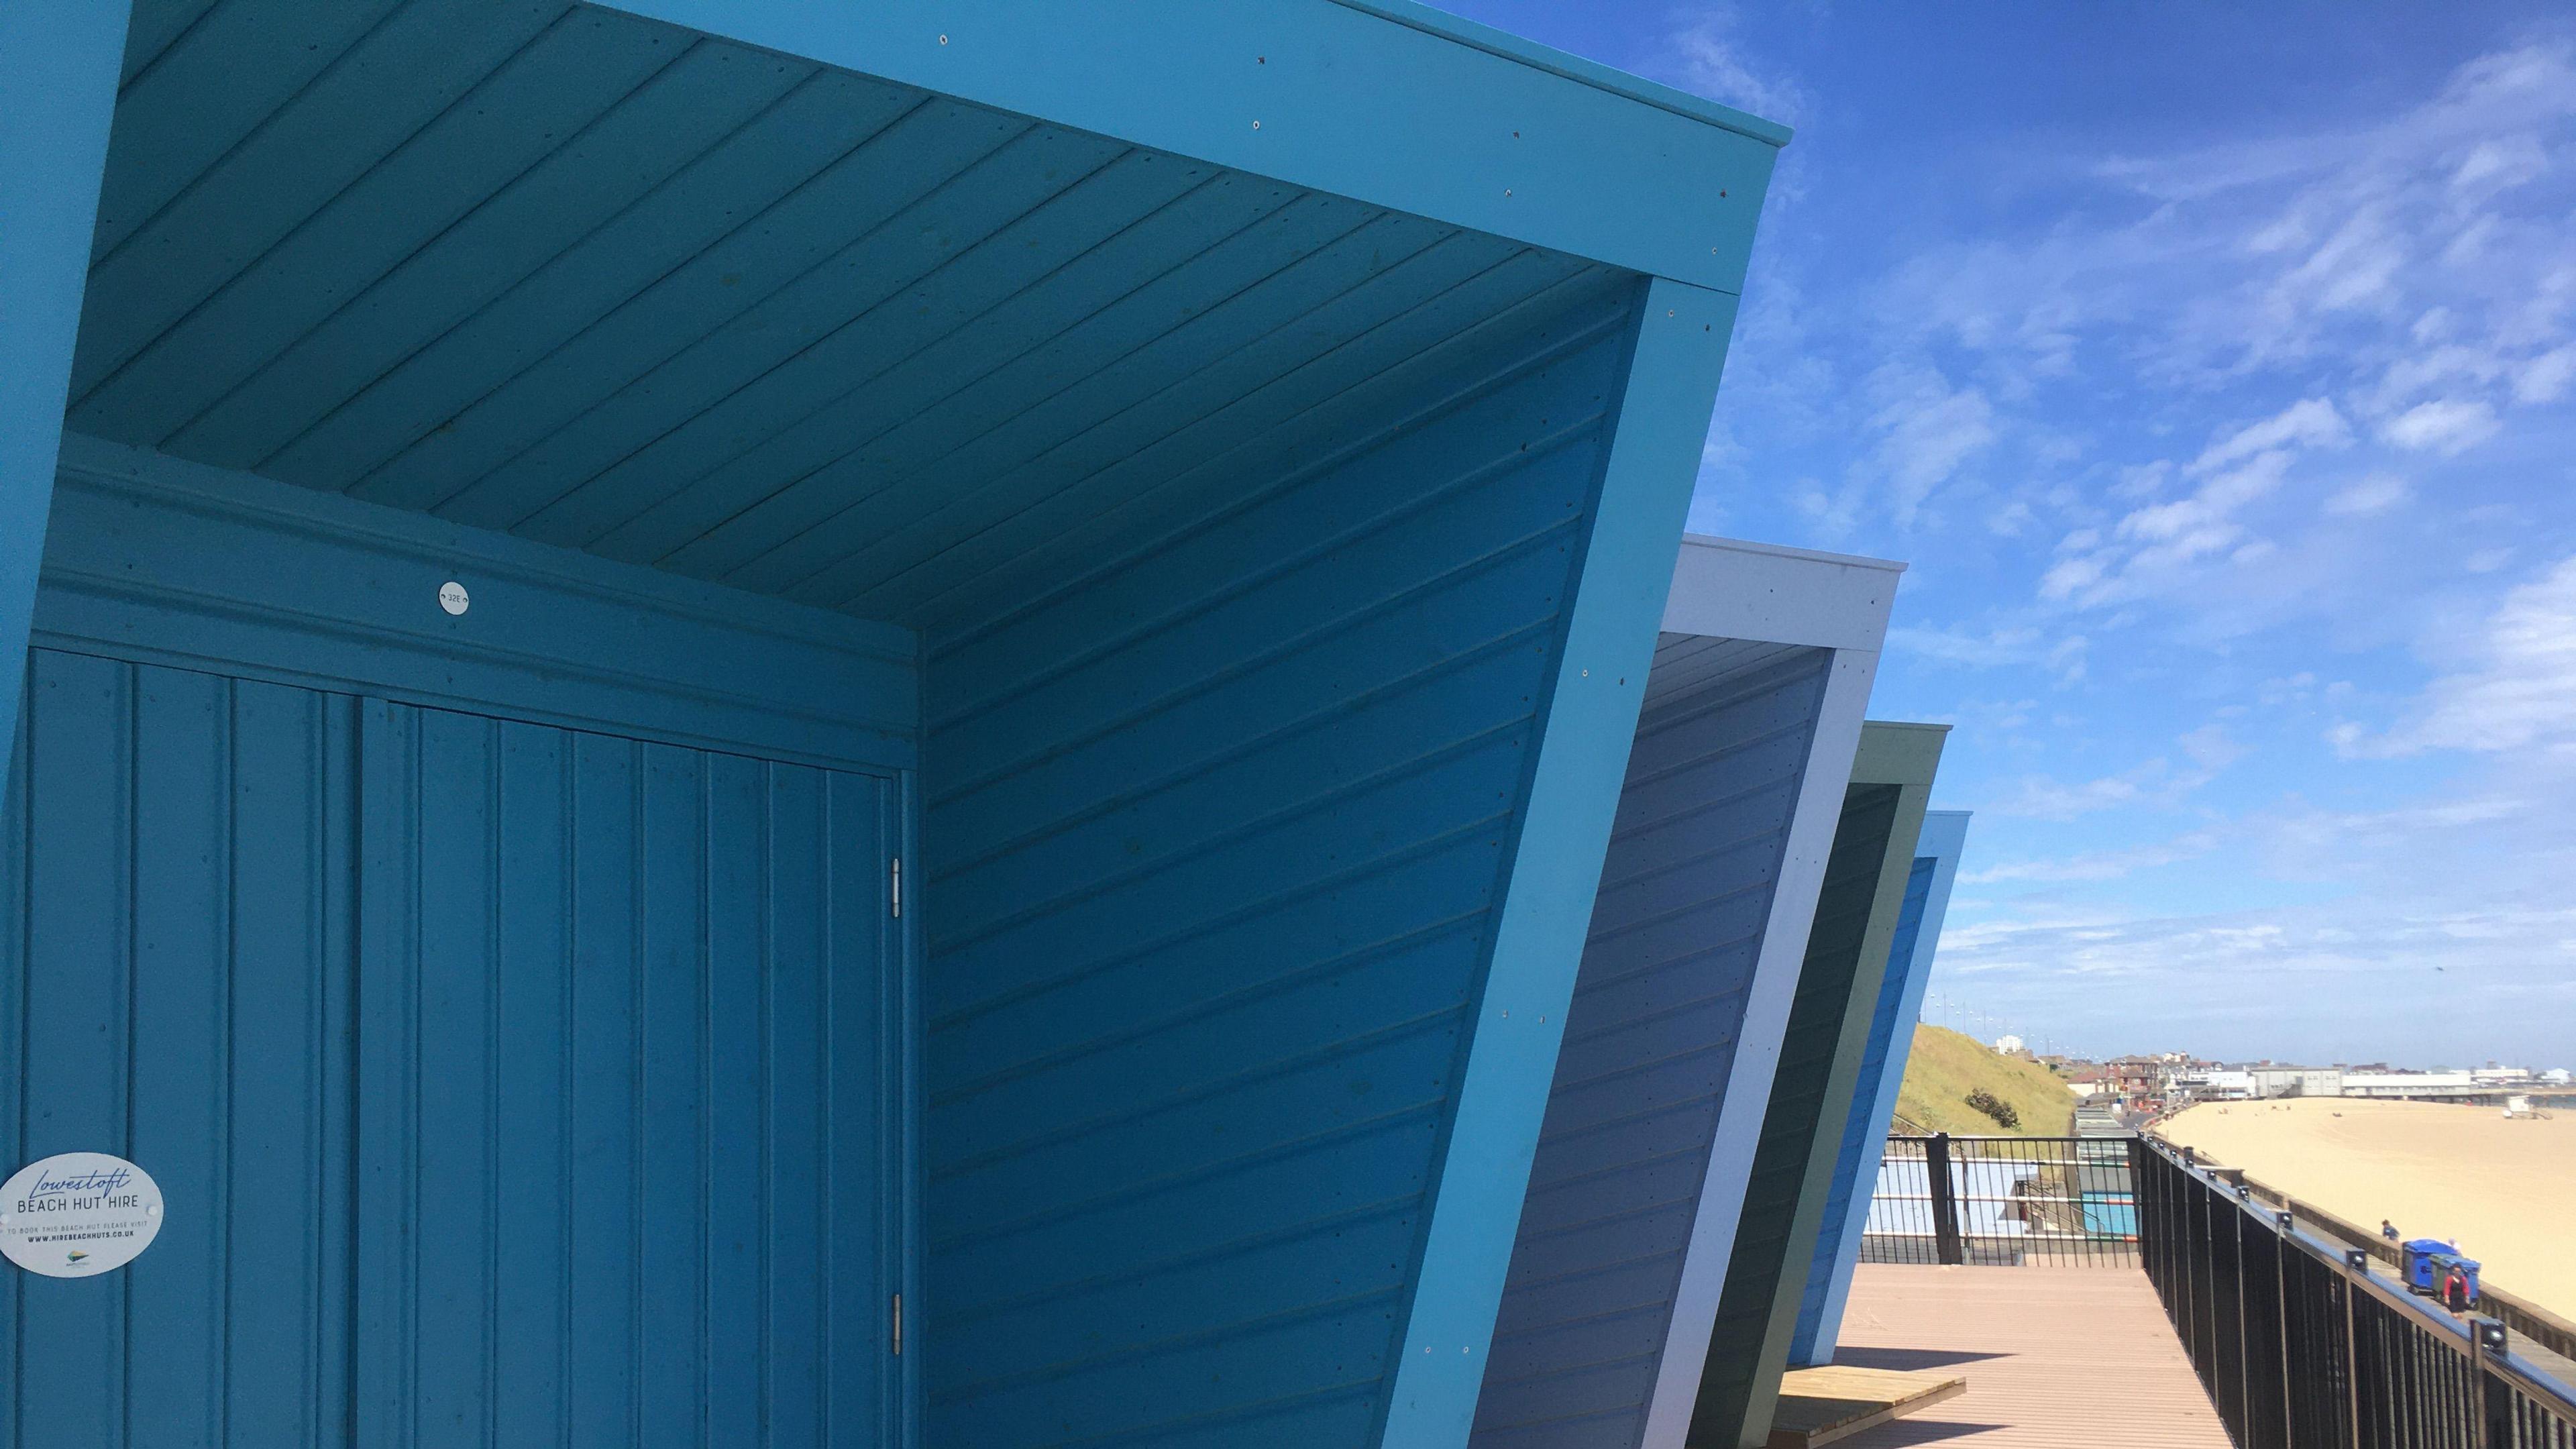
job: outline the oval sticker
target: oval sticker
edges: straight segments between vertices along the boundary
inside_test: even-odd
[[[52,1156],[26,1166],[0,1187],[0,1253],[25,1270],[52,1277],[84,1277],[112,1271],[129,1263],[151,1244],[163,1220],[163,1197],[150,1175],[131,1162],[104,1153],[76,1152]]]

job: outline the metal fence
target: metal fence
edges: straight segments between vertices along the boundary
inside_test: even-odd
[[[2135,1265],[2138,1206],[2126,1138],[1963,1137],[1891,1135],[1879,1169],[1861,1243],[1860,1261],[1881,1263]]]
[[[2377,1232],[2344,1220],[2327,1211],[2244,1176],[2231,1172],[2223,1173],[2269,1210],[2292,1210],[2301,1228],[2332,1242],[2340,1249],[2359,1248],[2394,1269],[2403,1266],[2403,1251],[2397,1242],[2385,1239]],[[2494,1284],[2481,1284],[2480,1312],[2503,1320],[2517,1343],[2529,1342],[2549,1351],[2558,1359],[2576,1360],[2576,1323]]]
[[[2372,1269],[2369,1252],[2314,1234],[2290,1212],[2265,1209],[2249,1191],[2158,1142],[2136,1138],[2132,1147],[2142,1262],[2233,1442],[2242,1449],[2576,1449],[2576,1397],[2492,1318],[2458,1319]]]

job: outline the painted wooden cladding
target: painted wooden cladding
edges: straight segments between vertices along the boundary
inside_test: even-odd
[[[928,645],[925,686],[930,1437],[978,1449],[1077,1443],[1352,1445],[1370,1442],[1397,1342],[1519,802],[1626,353],[1625,297],[1599,298],[1427,393],[1379,402],[1403,426],[1341,433],[1362,445],[1284,454],[1145,546]]]
[[[1700,667],[1703,650],[1670,650],[1694,687],[1675,690],[1650,682],[1557,1068],[1475,1423],[1476,1447],[1637,1445],[1697,1210],[1749,989],[1807,763],[1831,651],[1745,649],[1735,672]]]
[[[1889,1060],[1890,1044],[1899,1029],[1911,1036],[1913,1017],[1906,1009],[1908,990],[1937,861],[1919,855],[1911,861],[1884,977],[1873,1004],[1868,1038],[1860,1062],[1858,1082],[1839,1134],[1839,1144],[1815,1252],[1807,1272],[1790,1348],[1790,1363],[1809,1364],[1830,1361],[1833,1344],[1817,1342],[1834,1273],[1848,1232],[1856,1232],[1861,1219],[1852,1213],[1852,1199],[1866,1160],[1871,1180],[1890,1123],[1878,1114],[1879,1095],[1875,1088]]]
[[[1754,1162],[1742,1186],[1745,1203],[1729,1263],[1688,1442],[1717,1446],[1760,1445],[1767,1432],[1790,1325],[1780,1310],[1784,1281],[1801,1281],[1822,1206],[1805,1201],[1835,1064],[1892,835],[1901,825],[1901,786],[1854,784],[1846,792]]]
[[[1672,698],[1703,689],[1711,683],[1754,670],[1770,662],[1805,654],[1808,646],[1666,632],[1659,635],[1643,707],[1650,711]]]
[[[73,381],[72,428],[122,442],[871,618],[942,622],[1068,564],[1067,537],[1199,508],[1212,480],[1244,475],[1242,452],[1310,446],[1313,413],[1351,389],[1382,395],[1423,355],[1620,275],[1557,253],[587,6],[484,0],[216,0],[195,23],[138,22],[135,68],[123,91]]]
[[[356,1175],[350,1094],[354,976],[355,700],[39,650],[30,656],[29,689],[0,837],[0,1132],[9,1165],[68,1150],[105,1150],[134,1159],[160,1182],[169,1214],[153,1245],[128,1268],[95,1279],[57,1280],[12,1270],[0,1275],[0,1441],[82,1446],[345,1443],[349,1412],[350,1231]]]
[[[895,809],[883,779],[88,656],[39,651],[7,821],[5,1108],[11,1161],[79,1147],[123,1152],[157,1176],[170,1207],[162,1237],[128,1270],[92,1281],[6,1275],[10,1430],[63,1445],[885,1442],[896,1397],[883,1335],[898,1253],[886,858]]]

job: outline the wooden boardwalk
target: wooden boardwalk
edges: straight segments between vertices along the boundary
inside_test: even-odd
[[[1859,1367],[1939,1371],[1967,1378],[1966,1393],[1840,1441],[1836,1449],[1902,1449],[1906,1446],[1956,1445],[1968,1449],[2229,1449],[2229,1442],[2143,1273],[2133,1268],[1959,1267],[1863,1264],[1857,1269],[1835,1362]]]

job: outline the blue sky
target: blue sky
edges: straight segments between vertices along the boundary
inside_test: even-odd
[[[2576,133],[2576,13],[2507,5],[1697,5],[1444,0],[1445,8],[1795,125],[1765,215],[1693,512],[1698,530],[1909,560],[1872,714],[1954,724],[1935,805],[1978,812],[1931,988],[1947,1003],[2068,1051],[2166,1050],[2312,1060],[2576,1065]]]

